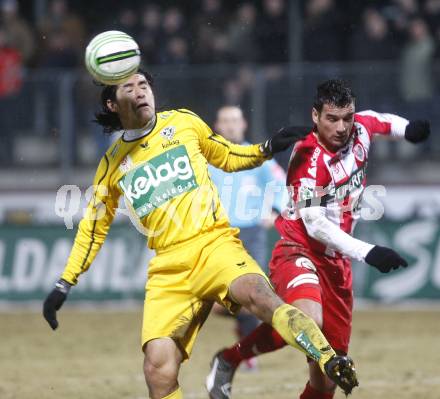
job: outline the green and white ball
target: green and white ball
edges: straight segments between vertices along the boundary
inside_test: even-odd
[[[124,82],[138,70],[141,60],[139,46],[133,38],[124,32],[118,31],[106,31],[96,36],[91,40],[86,49],[85,58],[86,68],[95,80],[106,85],[116,85]]]

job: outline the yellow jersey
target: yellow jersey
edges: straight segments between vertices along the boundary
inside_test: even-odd
[[[132,219],[146,236],[150,248],[160,250],[194,237],[217,226],[229,226],[229,221],[220,201],[217,189],[211,180],[208,171],[208,163],[225,171],[230,172],[257,167],[268,158],[261,152],[258,144],[245,146],[233,144],[211,130],[207,124],[195,114],[188,110],[180,109],[157,113],[155,124],[150,132],[132,140],[123,135],[111,145],[99,164],[94,181],[94,194],[80,223],[69,259],[62,275],[63,280],[76,285],[78,276],[88,269],[104,241],[115,214],[121,196],[133,216]]]

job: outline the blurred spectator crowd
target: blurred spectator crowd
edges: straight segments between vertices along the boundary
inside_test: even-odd
[[[101,30],[116,29],[125,31],[136,38],[149,65],[240,63],[283,63],[289,61],[289,12],[299,12],[302,36],[299,59],[313,62],[342,61],[391,60],[398,58],[415,56],[434,57],[438,52],[440,37],[440,0],[394,0],[351,2],[347,0],[301,0],[289,2],[285,0],[263,0],[255,1],[197,0],[188,2],[170,1],[144,1],[118,2],[110,0],[106,2],[108,12],[103,11],[100,2],[56,0],[43,1],[46,10],[37,18],[29,1],[0,0],[0,46],[2,53],[9,52],[9,57],[20,58],[25,65],[45,67],[73,67],[81,65],[85,42]]]
[[[134,0],[127,2],[108,0],[104,3],[85,0],[0,0],[0,117],[25,110],[19,97],[23,82],[22,74],[26,68],[44,70],[48,68],[67,69],[82,67],[85,45],[95,34],[112,29],[125,31],[133,36],[140,45],[144,63],[149,66],[170,66],[177,69],[195,65],[240,65],[231,77],[221,82],[219,103],[241,104],[251,108],[245,101],[253,85],[255,76],[251,65],[265,65],[265,78],[274,82],[275,96],[286,99],[292,92],[281,77],[281,71],[273,66],[295,60],[314,63],[320,65],[325,62],[374,62],[393,61],[399,65],[397,81],[399,97],[403,100],[408,116],[419,115],[421,110],[428,119],[433,113],[432,101],[438,94],[433,68],[434,62],[440,53],[440,0],[369,0],[361,1],[339,0],[240,0],[236,1],[216,0],[193,0],[185,2],[174,0]],[[5,134],[0,140],[0,158],[8,159],[10,145]],[[390,87],[388,74],[375,80],[376,86]],[[271,114],[276,124],[285,114],[277,114],[278,105],[274,104]],[[45,86],[45,94],[55,92],[58,88],[55,82],[52,88]],[[11,131],[19,118],[15,117],[5,129]],[[393,103],[384,97],[384,107]],[[271,88],[267,88],[267,97],[271,97]],[[48,99],[45,107],[53,109]],[[55,126],[56,122],[48,121],[50,126]],[[44,101],[34,102],[41,107]],[[388,90],[391,97],[395,90]]]
[[[266,0],[253,1],[199,0],[184,2],[163,0],[122,2],[114,0],[106,0],[106,12],[102,10],[102,2],[55,0],[0,0],[0,97],[13,93],[20,85],[20,66],[48,68],[69,68],[81,66],[85,45],[92,36],[104,30],[117,29],[131,34],[139,42],[146,65],[183,66],[197,64],[272,64],[285,63],[292,59],[309,62],[401,60],[401,89],[403,98],[409,101],[430,97],[435,86],[432,82],[431,64],[440,51],[440,0],[392,0],[355,2],[348,0]],[[300,32],[300,45],[292,49],[288,35]],[[236,87],[230,87],[232,96]],[[40,3],[40,13],[35,12]],[[299,15],[292,19],[293,12]],[[292,22],[301,25],[292,27]],[[246,86],[246,76],[242,80]]]

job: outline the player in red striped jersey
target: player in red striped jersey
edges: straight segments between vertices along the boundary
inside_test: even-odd
[[[352,288],[351,258],[367,263],[385,273],[398,268],[407,266],[407,262],[393,250],[356,239],[352,235],[356,222],[359,218],[361,197],[366,186],[366,169],[371,141],[375,134],[405,139],[414,143],[426,140],[430,132],[429,122],[420,120],[410,121],[392,114],[382,114],[371,111],[355,113],[355,97],[351,89],[345,82],[338,80],[329,80],[318,86],[312,114],[314,128],[306,138],[295,145],[289,164],[287,182],[290,194],[290,205],[276,221],[276,227],[281,237],[275,246],[270,264],[270,276],[277,293],[286,302],[301,309],[315,320],[332,346],[341,354],[347,354],[351,330],[353,297]],[[235,370],[242,360],[281,348],[286,345],[282,338],[268,325],[263,323],[247,337],[233,346],[216,354],[209,377],[214,386],[210,393],[211,399],[226,399],[230,396],[223,393],[222,386],[231,386]],[[333,399],[336,385],[322,373],[316,363],[309,360],[309,380],[299,399]]]

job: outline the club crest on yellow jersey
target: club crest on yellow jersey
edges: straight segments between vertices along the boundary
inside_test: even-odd
[[[175,127],[173,126],[168,126],[164,128],[160,133],[161,136],[169,141],[171,141],[173,138],[175,134]]]

